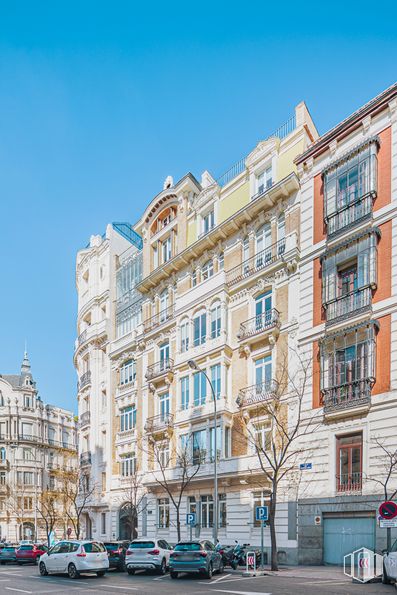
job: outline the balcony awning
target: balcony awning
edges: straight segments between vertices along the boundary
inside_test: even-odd
[[[376,234],[380,240],[382,234],[379,227],[375,226],[368,229],[362,230],[351,236],[343,242],[339,243],[335,246],[326,250],[325,253],[320,256],[320,262],[329,257],[337,252],[358,241],[364,237],[368,235]]]
[[[372,320],[367,320],[360,323],[349,326],[346,326],[332,333],[328,333],[323,337],[319,339],[319,344],[321,344],[342,336],[349,334],[363,328],[373,326],[375,327],[376,331],[378,331],[380,327],[378,320],[374,319],[370,319]]]
[[[329,171],[334,169],[350,158],[356,153],[373,143],[376,143],[380,147],[380,137],[377,135],[375,135],[370,137],[359,143],[347,151],[340,157],[334,161],[330,163],[327,167],[323,169],[321,174],[323,178]]]

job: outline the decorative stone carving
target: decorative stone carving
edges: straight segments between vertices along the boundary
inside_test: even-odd
[[[254,166],[255,164],[264,159],[271,156],[272,152],[273,151],[278,149],[280,142],[276,137],[272,137],[268,139],[259,142],[255,148],[248,156],[246,159],[245,164],[248,169]]]

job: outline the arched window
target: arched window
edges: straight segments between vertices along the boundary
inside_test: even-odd
[[[135,361],[133,360],[129,360],[124,362],[120,369],[120,385],[122,385],[130,383],[134,381],[136,376]]]
[[[212,259],[210,260],[209,260],[203,265],[202,270],[202,280],[204,281],[208,279],[213,276],[214,272],[213,263]]]
[[[181,352],[186,352],[189,348],[189,320],[186,318],[182,320],[180,327],[180,346]]]
[[[1,461],[5,461],[6,459],[6,451],[5,447],[1,447],[0,450],[0,459]]]
[[[216,338],[220,336],[221,326],[221,305],[219,301],[216,301],[211,307],[210,313],[211,333],[211,337],[212,339]]]

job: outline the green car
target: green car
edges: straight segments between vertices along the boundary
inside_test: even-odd
[[[195,573],[203,575],[210,580],[214,572],[223,573],[224,567],[221,554],[215,548],[214,544],[207,540],[194,540],[192,541],[182,541],[177,544],[170,555],[169,565],[171,578],[176,579],[180,573]]]

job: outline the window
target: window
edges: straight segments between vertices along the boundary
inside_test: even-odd
[[[266,387],[270,386],[272,378],[272,367],[271,356],[267,356],[257,359],[255,362],[255,384],[259,387],[263,388],[263,384]]]
[[[217,443],[216,447],[217,453],[217,460],[220,460],[222,451],[222,430],[220,426],[217,426],[216,439]],[[215,457],[214,431],[214,427],[211,427],[209,432],[210,438],[210,461],[213,462]]]
[[[171,244],[172,246],[171,236],[170,236],[164,240],[161,244],[162,256],[162,262],[165,263],[171,259],[172,255],[172,251]]]
[[[24,472],[20,471],[17,471],[17,483],[20,485],[34,485],[34,473],[25,471]]]
[[[212,495],[202,495],[200,500],[201,510],[201,528],[209,528],[213,527],[213,517],[214,513],[213,506],[213,499]]]
[[[106,490],[106,472],[102,472],[101,475],[101,488],[102,492],[105,492]]]
[[[211,382],[213,386],[215,394],[217,399],[219,399],[221,395],[221,367],[220,363],[210,367],[211,377]]]
[[[181,324],[180,329],[181,351],[182,353],[186,352],[189,348],[189,322],[188,320],[184,320]]]
[[[337,491],[341,492],[361,490],[362,480],[362,433],[350,435],[337,438]]]
[[[23,395],[23,399],[24,407],[27,408],[31,408],[32,406],[32,399],[31,395],[25,394]]]
[[[142,253],[137,252],[124,261],[122,263],[116,273],[116,298],[118,300],[124,296],[128,297],[129,294],[131,294],[135,287],[140,281],[142,277]]]
[[[159,445],[158,455],[159,463],[159,467],[162,469],[167,468],[169,464],[170,454],[170,452],[169,441],[165,441]]]
[[[202,235],[206,234],[207,233],[212,230],[215,226],[215,219],[214,210],[210,210],[206,215],[204,215],[202,220],[203,222]]]
[[[0,485],[5,485],[6,483],[6,473],[5,471],[1,471],[0,474]]]
[[[285,216],[284,214],[280,214],[278,218],[277,225],[277,251],[279,256],[285,253]]]
[[[128,384],[134,381],[136,377],[136,368],[135,361],[133,360],[128,360],[121,366],[120,371],[120,385],[123,385]]]
[[[106,514],[107,513],[103,512],[101,514],[101,534],[104,535],[106,534]]]
[[[170,521],[169,498],[161,498],[157,500],[158,518],[158,528],[169,528]]]
[[[258,451],[270,451],[272,444],[272,430],[270,422],[262,422],[255,424],[254,428],[255,438],[255,444]]]
[[[160,360],[161,364],[160,368],[162,369],[159,371],[163,371],[167,369],[169,365],[170,351],[169,342],[164,342],[166,343],[161,344],[159,348]]]
[[[136,471],[136,457],[135,453],[128,453],[130,454],[123,455],[121,458],[121,475],[124,477],[129,477],[135,475]]]
[[[253,495],[253,526],[256,527],[260,527],[261,525],[261,521],[257,520],[256,519],[255,509],[259,506],[269,506],[270,504],[270,495],[264,491],[260,491],[258,492],[254,492]]]
[[[223,270],[224,268],[224,254],[225,253],[221,252],[218,257],[218,268],[219,270]]]
[[[141,322],[142,315],[141,314],[141,302],[132,304],[116,314],[116,337],[118,338],[127,334],[131,332],[136,329]]]
[[[263,294],[262,294],[255,299],[255,330],[259,332],[260,331],[269,327],[273,320],[272,311],[272,293],[273,292],[269,291]]]
[[[261,267],[265,266],[272,261],[272,251],[271,244],[272,240],[271,235],[271,227],[269,223],[267,223],[260,228],[256,233],[256,252],[255,267]]]
[[[206,329],[207,321],[206,312],[204,311],[195,316],[193,320],[194,342],[194,346],[200,345],[206,342]]]
[[[55,488],[55,477],[51,475],[49,477],[49,488],[50,490],[54,490]]]
[[[249,238],[247,237],[245,237],[243,241],[242,258],[243,262],[247,261],[249,258]]]
[[[1,447],[0,450],[0,461],[5,461],[6,459],[6,451],[5,447]]]
[[[181,435],[180,436],[180,455],[183,461],[187,461],[185,460],[188,459],[191,446],[190,435],[186,433]]]
[[[32,424],[28,423],[22,422],[22,435],[26,438],[32,438],[33,436],[33,428]]]
[[[207,380],[205,376],[202,372],[198,372],[193,375],[194,383],[194,406],[199,406],[205,404],[206,400],[207,390]]]
[[[22,452],[22,456],[23,460],[28,461],[33,461],[34,459],[34,454],[31,448],[23,448]],[[51,453],[49,454],[53,456],[53,453]]]
[[[219,519],[218,523],[220,528],[226,528],[227,522],[227,517],[226,498],[226,494],[219,494],[218,501],[218,513]]]
[[[256,177],[256,191],[258,195],[262,194],[267,189],[271,187],[272,185],[272,169],[271,165],[270,165]]]
[[[167,318],[168,309],[169,305],[169,294],[168,289],[166,289],[161,293],[160,298],[160,322],[164,322]]]
[[[170,407],[170,396],[168,391],[159,396],[159,413],[162,421],[167,421],[169,417]]]
[[[206,430],[200,430],[193,432],[192,436],[193,452],[193,465],[197,465],[201,463],[205,462],[206,456]]]
[[[136,427],[136,407],[130,406],[120,410],[120,432],[130,431]]]
[[[195,269],[192,273],[192,287],[195,287],[197,284],[197,272]]]
[[[324,186],[325,219],[327,223],[328,233],[334,233],[346,226],[362,219],[372,211],[372,198],[371,194],[375,194],[377,186],[377,156],[377,139],[371,139],[368,145],[328,168],[323,174]]]
[[[221,306],[220,302],[216,302],[211,308],[210,312],[211,334],[212,339],[216,338],[220,336],[221,326]]]
[[[184,410],[188,409],[189,405],[189,384],[190,380],[189,376],[186,376],[180,379],[181,395],[181,409]]]
[[[202,270],[202,280],[204,281],[208,279],[213,276],[214,272],[213,266],[213,262],[214,261],[210,260],[203,265]]]
[[[1,390],[0,392],[0,407],[3,407],[5,404],[4,399],[4,397]]]

